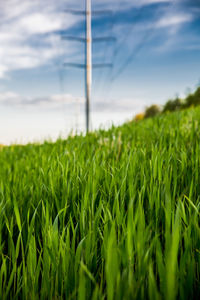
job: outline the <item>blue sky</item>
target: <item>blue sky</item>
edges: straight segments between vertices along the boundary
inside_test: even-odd
[[[137,113],[144,110],[145,106],[154,103],[162,104],[168,99],[177,95],[184,96],[189,88],[194,89],[200,81],[200,1],[184,0],[92,0],[92,10],[111,10],[109,14],[93,16],[93,37],[108,36],[116,36],[116,42],[93,44],[93,63],[113,63],[113,69],[93,70],[92,117],[92,127],[97,129],[100,125],[106,127],[113,123],[118,124],[130,119]],[[64,137],[73,129],[83,130],[85,124],[84,115],[84,71],[68,68],[63,68],[63,62],[84,62],[84,48],[82,44],[75,42],[62,40],[61,36],[65,34],[79,36],[84,36],[84,17],[67,13],[69,9],[84,9],[85,0],[9,0],[0,2],[0,143],[8,144],[14,142],[40,141],[45,138],[50,138],[54,139],[60,135]]]

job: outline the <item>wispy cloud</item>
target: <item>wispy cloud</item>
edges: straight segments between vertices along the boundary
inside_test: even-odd
[[[10,91],[6,91],[8,92],[0,93],[0,104],[3,105],[7,106],[28,107],[33,107],[48,108],[52,109],[61,107],[66,104],[72,104],[77,102],[78,101],[79,103],[83,103],[83,98],[78,98],[73,96],[69,94],[59,94],[43,97],[25,97],[13,92]]]
[[[146,104],[146,100],[137,98],[133,97],[135,98],[113,99],[115,100],[105,101],[96,101],[93,106],[93,111],[96,112],[113,112],[113,111],[117,113],[122,112],[132,111],[134,113],[138,112],[143,110]]]
[[[1,13],[0,14],[0,55],[1,59],[0,64],[0,78],[5,77],[8,72],[14,70],[38,67],[53,62],[53,59],[58,56],[64,54],[68,54],[72,52],[72,48],[66,47],[66,46],[55,33],[60,30],[67,30],[81,19],[76,16],[70,15],[66,16],[59,8],[59,2],[43,0],[44,1],[33,0],[35,1],[9,0],[8,1],[0,4]]]
[[[69,94],[58,94],[42,97],[26,97],[11,91],[0,93],[0,105],[7,106],[22,108],[28,108],[45,109],[52,110],[61,108],[66,105],[69,107],[69,105],[79,104],[79,105],[83,106],[86,100],[82,97],[75,97]],[[95,100],[92,106],[92,111],[100,113],[101,112],[113,112],[113,109],[116,113],[119,112],[125,112],[129,110],[134,112],[141,111],[145,107],[146,101],[139,96],[136,100],[135,96],[134,98],[114,99],[109,101],[103,100]]]
[[[159,28],[175,26],[180,25],[184,23],[189,22],[193,20],[193,16],[190,14],[180,14],[176,13],[174,14],[170,14],[163,17],[156,23],[156,27]]]

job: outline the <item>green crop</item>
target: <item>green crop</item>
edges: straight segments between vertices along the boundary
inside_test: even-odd
[[[200,108],[195,108],[142,121],[128,123],[120,127],[113,127],[108,131],[101,130],[84,136],[69,137],[66,141],[59,140],[55,143],[47,142],[41,145],[33,144],[0,148],[0,299],[81,299],[153,299],[200,299]]]

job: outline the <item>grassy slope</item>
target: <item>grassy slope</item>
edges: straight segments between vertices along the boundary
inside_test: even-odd
[[[174,299],[178,296],[181,300],[200,296],[200,201],[200,109],[190,110],[113,128],[109,132],[99,131],[86,137],[77,137],[51,144],[6,147],[0,150],[0,298],[18,299],[90,299],[135,299]]]

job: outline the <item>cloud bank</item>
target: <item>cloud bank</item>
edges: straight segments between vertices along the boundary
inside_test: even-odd
[[[43,97],[24,97],[16,93],[9,91],[8,92],[0,93],[0,104],[3,105],[8,106],[27,107],[31,107],[36,106],[42,108],[58,108],[62,106],[63,105],[76,103],[78,101],[79,103],[83,103],[84,99],[80,97],[81,98],[73,97],[72,95],[68,94],[59,94]]]

